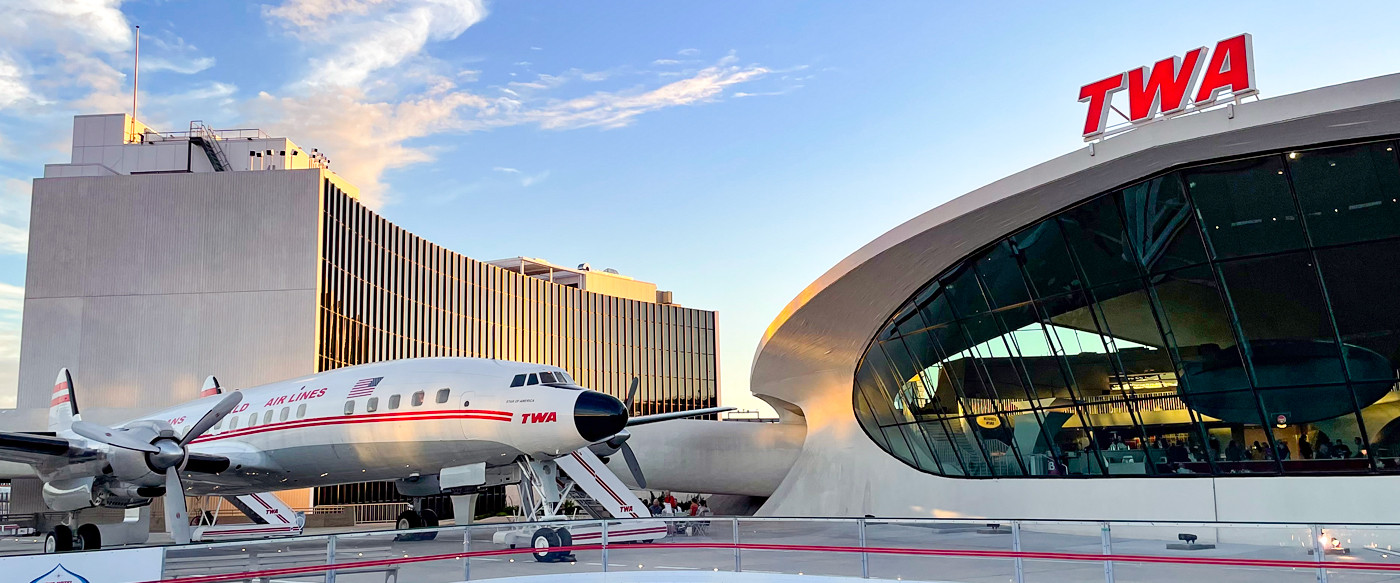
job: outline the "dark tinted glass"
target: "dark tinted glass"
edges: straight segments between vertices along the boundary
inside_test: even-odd
[[[864,430],[885,450],[919,470],[944,475],[978,477],[1142,476],[1400,473],[1400,411],[1392,394],[1400,364],[1400,311],[1392,307],[1400,286],[1390,267],[1400,264],[1400,237],[1392,241],[1383,198],[1400,184],[1393,147],[1386,143],[1322,149],[1221,163],[1158,177],[1103,195],[1025,228],[952,266],[898,309],[872,341],[855,374],[854,410]]]
[[[1393,141],[1295,152],[1286,155],[1295,189],[1314,245],[1327,245],[1375,239],[1400,235],[1400,170]]]
[[[1296,249],[1304,246],[1303,233],[1289,188],[1281,156],[1271,156],[1217,164],[1187,170],[1182,173],[1189,194],[1197,208],[1205,233],[1217,258],[1223,258]]]

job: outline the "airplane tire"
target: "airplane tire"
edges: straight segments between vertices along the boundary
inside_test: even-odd
[[[424,509],[421,513],[421,518],[422,522],[425,527],[439,527],[439,518],[433,510],[429,509]]]
[[[67,552],[73,550],[73,538],[71,530],[67,526],[59,525],[45,535],[44,552],[47,554]]]
[[[101,532],[97,526],[91,523],[82,525],[78,528],[77,533],[78,540],[80,541],[82,550],[99,550],[101,547]]]
[[[411,510],[404,510],[398,517],[396,523],[396,529],[403,530],[421,528],[423,525],[423,519],[418,513]]]
[[[553,529],[541,527],[535,531],[531,538],[532,546],[536,550],[532,553],[535,559],[539,562],[555,562],[562,553],[558,551],[544,551],[545,548],[562,546],[559,536]]]
[[[558,527],[555,531],[560,540],[560,546],[565,547],[571,547],[573,542],[571,534],[565,527]],[[556,559],[559,560],[573,560],[572,553],[571,551],[558,551]]]

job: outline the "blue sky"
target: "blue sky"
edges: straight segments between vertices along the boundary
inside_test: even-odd
[[[1240,2],[1163,11],[1151,4],[864,2],[535,2],[300,0],[272,3],[91,0],[66,4],[37,0],[0,1],[0,156],[0,404],[13,401],[30,183],[45,163],[66,162],[72,115],[130,109],[131,25],[142,25],[141,118],[156,127],[180,130],[195,118],[219,127],[259,127],[329,153],[337,171],[354,181],[385,217],[450,248],[482,260],[521,255],[615,269],[675,291],[679,303],[720,311],[723,399],[739,407],[757,406],[748,393],[748,369],[763,329],[797,292],[849,253],[896,225],[969,190],[1078,147],[1085,106],[1076,101],[1080,85],[1243,32],[1253,33],[1258,81],[1263,98],[1400,70],[1396,3]]]

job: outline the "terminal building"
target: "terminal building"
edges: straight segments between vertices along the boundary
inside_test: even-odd
[[[808,286],[770,325],[753,362],[751,390],[807,431],[800,452],[761,512],[773,515],[959,516],[1005,518],[1380,522],[1400,482],[1400,277],[1400,74],[1272,98],[1224,103],[1135,128],[987,185],[915,217],[859,249]]]
[[[562,267],[526,257],[486,263],[452,251],[407,231],[360,203],[357,189],[332,171],[327,156],[257,130],[213,130],[197,122],[182,132],[157,132],[124,114],[75,117],[71,163],[48,165],[33,187],[17,410],[0,418],[8,431],[44,430],[54,374],[63,366],[72,369],[82,412],[91,421],[114,422],[198,397],[203,377],[214,373],[226,388],[252,386],[351,365],[413,357],[454,356],[496,358],[561,366],[584,386],[623,398],[633,377],[640,379],[634,415],[716,406],[718,397],[716,312],[675,305],[670,292],[612,271]]]

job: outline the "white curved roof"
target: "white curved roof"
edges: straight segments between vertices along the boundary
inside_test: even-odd
[[[867,343],[896,307],[921,286],[966,255],[1007,234],[1077,202],[1154,173],[1189,163],[1256,152],[1373,136],[1400,134],[1400,73],[1181,116],[1147,125],[1048,161],[979,188],[928,211],[895,228],[854,252],[805,288],[770,324],[757,350],[752,368],[751,391],[784,409],[775,399],[796,404],[807,412],[813,407],[840,407],[848,417],[854,368]]]

